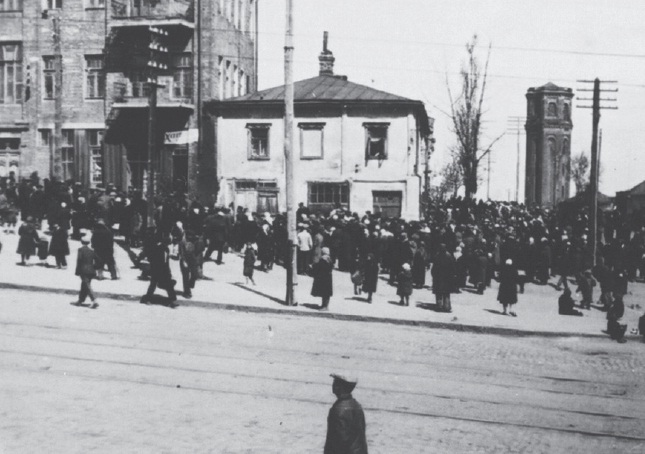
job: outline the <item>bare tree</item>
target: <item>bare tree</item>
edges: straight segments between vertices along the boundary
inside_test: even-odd
[[[453,124],[453,130],[457,139],[456,149],[458,156],[457,160],[462,172],[466,198],[471,198],[476,195],[478,186],[478,169],[480,161],[490,152],[493,146],[504,134],[496,138],[486,147],[481,146],[483,103],[486,87],[487,73],[491,47],[489,47],[485,65],[482,74],[476,54],[477,37],[475,34],[470,43],[466,44],[467,60],[460,71],[461,93],[458,98],[454,99],[448,81],[446,80],[451,107],[451,117]]]
[[[585,191],[589,183],[590,162],[588,156],[582,152],[581,152],[571,158],[571,172],[570,176],[574,183],[576,188],[576,194],[579,194]]]
[[[452,156],[452,160],[444,166],[440,172],[441,180],[438,191],[442,200],[447,195],[456,196],[459,189],[463,183],[463,178],[461,166],[460,166],[457,154],[453,153]]]

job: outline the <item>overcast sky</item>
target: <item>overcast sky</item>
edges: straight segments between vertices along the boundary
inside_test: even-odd
[[[509,116],[525,116],[527,88],[551,82],[574,89],[584,86],[577,79],[618,80],[618,111],[602,110],[602,172],[600,190],[610,195],[629,188],[645,179],[645,160],[640,156],[645,142],[645,128],[640,125],[645,107],[645,2],[640,0],[323,0],[295,0],[295,81],[317,76],[323,31],[330,31],[329,46],[336,58],[335,73],[348,76],[351,81],[425,102],[429,115],[436,118],[435,136],[437,140],[433,168],[438,171],[447,159],[447,150],[455,141],[450,125],[446,75],[454,91],[459,89],[458,71],[466,55],[464,45],[477,33],[481,59],[485,60],[488,44],[492,45],[486,98],[485,137],[491,139],[506,131]],[[259,84],[261,89],[283,84],[285,0],[260,0]],[[497,143],[492,156],[490,196],[494,199],[514,199],[517,137],[512,132]],[[591,110],[573,108],[572,154],[591,151]],[[520,196],[523,201],[525,138],[522,134]],[[484,162],[484,178],[478,196],[486,197],[486,166]]]

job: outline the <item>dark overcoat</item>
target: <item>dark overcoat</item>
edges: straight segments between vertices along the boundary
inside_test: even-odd
[[[77,261],[75,273],[78,276],[83,276],[96,277],[96,271],[95,264],[97,260],[97,257],[94,251],[87,245],[83,245],[78,251],[77,257]]]
[[[409,296],[412,294],[413,286],[412,272],[409,270],[403,270],[398,274],[397,281],[397,296]]]
[[[366,426],[364,412],[360,404],[349,394],[340,396],[329,411],[327,434],[324,450],[324,454],[367,454],[368,450],[366,438]]]
[[[517,269],[512,265],[508,265],[504,264],[500,271],[500,282],[498,294],[498,300],[501,304],[508,305],[517,303],[518,299],[517,294],[518,296],[517,290],[519,279]]]
[[[33,225],[29,223],[24,223],[26,224],[21,225],[18,231],[19,236],[20,236],[17,249],[17,253],[23,255],[30,256],[36,254],[36,246],[39,240],[39,237],[37,231]]]
[[[65,256],[69,255],[68,233],[66,229],[60,228],[52,233],[51,241],[49,248],[49,255],[54,256]]]
[[[456,267],[454,257],[446,252],[437,254],[435,258],[431,273],[432,277],[432,286],[434,294],[448,294],[454,291]]]
[[[312,271],[313,279],[313,283],[311,293],[312,296],[317,297],[329,297],[333,295],[332,266],[328,259],[322,258],[318,263],[314,264]]]
[[[365,262],[363,275],[364,277],[362,288],[362,291],[368,293],[375,293],[377,288],[379,268],[378,263],[375,258],[370,259]]]

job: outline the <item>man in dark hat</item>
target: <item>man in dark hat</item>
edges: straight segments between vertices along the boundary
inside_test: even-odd
[[[367,454],[368,450],[365,432],[366,428],[364,413],[360,404],[353,398],[351,393],[357,384],[356,379],[336,374],[330,374],[334,379],[332,386],[333,393],[337,396],[337,400],[329,411],[327,435],[324,450],[324,454]]]
[[[89,296],[92,302],[91,308],[99,307],[91,286],[91,280],[96,277],[96,271],[95,264],[98,258],[94,250],[90,248],[89,244],[90,244],[89,232],[85,231],[81,231],[81,241],[82,245],[78,252],[76,269],[75,274],[81,278],[81,286],[77,303],[72,304],[79,305],[83,304],[87,296]]]

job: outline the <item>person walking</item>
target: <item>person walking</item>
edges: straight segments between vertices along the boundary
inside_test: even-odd
[[[324,450],[324,454],[368,454],[366,435],[366,425],[364,411],[359,402],[355,400],[351,394],[357,383],[356,379],[337,374],[330,374],[333,379],[332,392],[338,398],[329,411],[327,422],[327,432]]]
[[[323,247],[321,251],[322,253],[320,260],[314,266],[312,270],[313,280],[311,295],[315,297],[320,297],[323,299],[319,310],[327,311],[331,296],[333,295],[333,280],[332,273],[333,269],[331,261],[329,248]]]
[[[400,272],[397,277],[397,294],[400,298],[400,304],[403,306],[409,306],[409,299],[412,293],[413,289],[413,279],[410,264],[408,263],[403,263],[401,267],[402,268]]]
[[[91,243],[99,259],[97,266],[98,268],[97,279],[102,280],[104,267],[107,265],[112,280],[117,280],[116,264],[114,258],[114,239],[112,231],[106,224],[104,219],[98,219],[92,236]]]
[[[26,265],[32,255],[36,254],[36,247],[40,239],[35,226],[33,223],[33,218],[29,215],[26,220],[20,227],[18,231],[19,237],[20,236],[16,253],[20,254],[21,260],[20,265]]]
[[[81,286],[78,297],[78,301],[72,304],[81,306],[88,296],[92,302],[90,308],[95,309],[98,305],[91,284],[92,279],[96,278],[96,265],[98,258],[94,250],[90,248],[89,232],[85,231],[80,231],[82,247],[78,249],[75,274],[81,279]]]
[[[513,264],[512,259],[508,258],[500,271],[500,276],[499,278],[500,282],[497,300],[503,305],[503,315],[509,314],[514,317],[518,315],[513,311],[513,307],[518,301],[518,286],[519,278],[517,270]],[[507,308],[510,306],[509,312],[507,314]]]
[[[243,264],[243,274],[245,278],[247,286],[250,280],[255,287],[256,284],[253,278],[254,270],[255,263],[257,259],[257,255],[253,247],[252,243],[248,242],[247,241],[246,245]]]
[[[141,300],[142,303],[147,304],[152,298],[157,287],[166,290],[171,305],[174,306],[177,298],[174,287],[176,282],[172,277],[171,271],[169,265],[169,252],[168,245],[170,241],[162,236],[156,238],[154,244],[151,244],[147,253],[150,266],[150,283],[147,292]]]
[[[195,246],[195,234],[191,231],[186,231],[178,244],[178,256],[184,292],[183,294],[185,298],[192,298],[192,288],[193,290],[198,274],[198,261]]]
[[[420,289],[425,286],[427,266],[428,264],[427,262],[428,258],[424,242],[420,241],[417,248],[415,250],[413,257],[412,266],[411,264],[413,278],[414,288]]]
[[[377,289],[378,278],[379,272],[379,265],[374,254],[373,253],[369,253],[364,264],[363,269],[363,278],[362,291],[367,293],[367,302],[370,303],[372,302],[372,295]]]
[[[57,269],[66,269],[67,265],[66,256],[69,255],[68,233],[67,229],[61,227],[57,224],[52,224],[52,235],[49,250],[49,255],[54,256],[56,261],[56,265]]]

